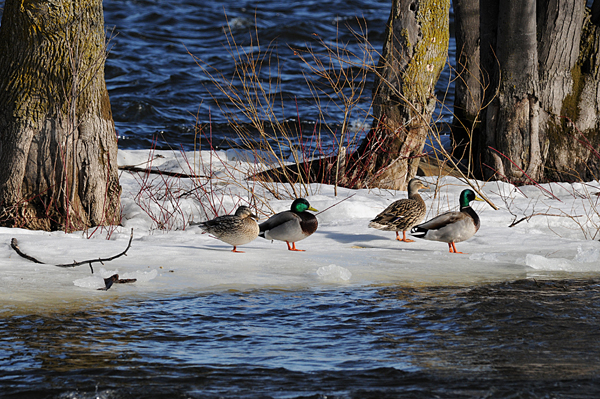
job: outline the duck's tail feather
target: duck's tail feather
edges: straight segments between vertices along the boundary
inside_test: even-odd
[[[416,226],[411,229],[411,235],[417,238],[424,238],[428,231],[429,230],[418,226]]]
[[[387,227],[386,226],[374,220],[373,220],[369,223],[368,227],[370,228],[381,229],[385,227]]]

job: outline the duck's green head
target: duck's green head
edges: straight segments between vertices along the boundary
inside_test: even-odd
[[[292,203],[291,207],[291,211],[300,213],[305,211],[308,210],[313,211],[317,211],[317,209],[311,207],[308,201],[303,198],[298,198]]]
[[[460,197],[460,205],[461,209],[469,206],[470,202],[475,201],[484,201],[484,200],[478,197],[473,190],[469,189],[466,189],[461,192]]]

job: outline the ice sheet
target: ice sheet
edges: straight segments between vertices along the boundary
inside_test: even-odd
[[[198,196],[181,197],[177,210],[182,223],[169,231],[157,230],[154,220],[143,211],[135,199],[140,190],[140,176],[127,171],[121,174],[123,213],[123,225],[97,232],[89,239],[90,232],[62,233],[0,228],[0,238],[5,244],[0,253],[0,299],[5,302],[44,303],[66,303],[127,295],[178,295],[184,292],[208,292],[229,289],[307,289],[335,285],[466,285],[541,276],[551,277],[566,273],[600,273],[600,243],[594,237],[600,224],[592,203],[599,184],[562,184],[560,188],[551,187],[558,200],[533,187],[517,190],[509,184],[475,182],[500,210],[495,210],[486,203],[473,204],[483,223],[480,230],[472,239],[457,244],[458,250],[467,254],[450,254],[446,243],[418,240],[413,243],[397,242],[393,233],[367,228],[369,221],[394,200],[407,197],[404,191],[339,189],[336,197],[332,186],[309,185],[303,194],[318,212],[319,228],[315,234],[296,245],[306,252],[288,252],[285,243],[273,242],[260,238],[239,248],[246,253],[232,253],[230,246],[183,223],[184,219],[197,221],[206,219],[204,211],[210,204]],[[261,201],[251,201],[248,189],[221,179],[214,186],[214,198],[219,198],[221,212],[231,212],[240,203],[250,202],[264,221],[271,213],[288,209],[293,199],[285,193],[289,188],[280,187],[282,200],[253,186],[254,193]],[[428,219],[449,209],[458,209],[458,194],[468,186],[457,178],[428,179],[433,188],[421,192],[428,206]],[[135,237],[127,255],[102,265],[96,263],[94,275],[87,265],[71,268],[61,268],[51,265],[114,255],[125,249],[132,227]],[[164,151],[156,162],[173,170],[182,170],[182,159],[210,159],[206,154],[170,154]],[[139,164],[148,160],[148,151],[127,151],[119,153],[119,162],[127,164]],[[103,284],[103,277],[117,272],[121,278],[137,278],[136,284],[116,284],[107,291],[97,291]],[[12,237],[17,238],[23,251],[47,263],[40,266],[20,257],[9,246]],[[222,160],[214,169],[227,170],[223,162],[236,162],[236,174],[244,172],[237,158],[222,154]],[[514,224],[519,219],[536,213],[541,214]],[[178,185],[192,184],[185,179],[180,179]],[[587,198],[574,192],[590,194]]]

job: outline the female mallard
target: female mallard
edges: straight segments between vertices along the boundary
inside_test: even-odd
[[[484,201],[469,189],[461,191],[460,198],[460,211],[451,211],[440,215],[426,222],[412,228],[411,233],[415,237],[429,240],[440,241],[448,243],[450,253],[463,253],[456,250],[455,243],[467,240],[473,236],[478,230],[480,226],[480,220],[476,212],[470,206],[470,202],[475,201]]]
[[[414,178],[409,181],[408,188],[408,198],[395,201],[379,214],[369,223],[369,227],[387,231],[396,231],[396,240],[406,242],[415,242],[406,238],[406,231],[408,231],[414,226],[423,220],[426,212],[426,207],[425,203],[418,192],[419,189],[428,188],[423,181]],[[403,239],[399,238],[399,231],[403,231]]]
[[[199,227],[205,232],[214,236],[218,239],[233,246],[232,252],[244,252],[236,250],[236,247],[253,241],[259,235],[259,229],[256,215],[254,215],[249,207],[245,206],[239,206],[234,215],[224,215],[205,222],[198,223]]]
[[[295,243],[306,238],[311,235],[317,230],[318,224],[317,218],[313,214],[305,211],[318,211],[311,207],[308,201],[302,198],[298,198],[292,204],[290,210],[278,213],[259,225],[260,231],[259,235],[265,239],[285,241],[290,251],[303,251],[296,248]]]

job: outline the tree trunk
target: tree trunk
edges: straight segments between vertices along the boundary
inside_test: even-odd
[[[538,176],[540,171],[539,125],[538,78],[538,67],[536,29],[536,0],[505,0],[499,8],[496,53],[500,70],[500,81],[497,96],[488,108],[486,118],[486,147],[496,148],[511,160],[517,160],[519,165],[525,165],[529,175]],[[507,159],[492,151],[488,152],[490,166],[502,176],[517,176],[524,179],[523,173],[518,165],[514,165]]]
[[[486,102],[490,104],[485,111],[484,126],[479,149],[483,175],[488,178],[493,177],[504,178],[515,183],[525,183],[564,180],[586,179],[598,175],[598,156],[593,153],[600,142],[598,138],[599,119],[598,64],[596,60],[598,52],[598,29],[589,22],[589,15],[584,22],[585,2],[566,0],[481,0],[481,7],[487,14],[481,14],[482,68],[490,75],[490,86],[486,93]],[[573,121],[583,135],[579,133],[569,121]],[[483,22],[493,20],[494,15],[496,24]],[[582,26],[586,27],[582,36]]]
[[[355,188],[374,186],[384,188],[405,190],[409,180],[415,176],[427,134],[430,130],[431,117],[436,105],[435,85],[446,63],[449,38],[449,0],[438,1],[420,0],[394,0],[386,31],[386,39],[378,67],[378,73],[374,82],[373,103],[374,120],[371,130],[357,151],[358,160],[353,164],[354,170],[347,170],[342,182],[352,182],[351,186]]]
[[[472,160],[472,151],[471,142],[479,136],[479,124],[482,101],[483,88],[485,83],[480,68],[481,47],[480,32],[480,0],[453,0],[455,27],[456,51],[456,70],[454,112],[452,127],[452,139],[455,157]],[[477,143],[473,142],[473,146],[477,148]]]
[[[539,9],[538,23],[544,27],[543,36],[549,39],[540,41],[540,62],[541,98],[545,106],[543,125],[549,143],[545,163],[544,180],[550,181],[595,180],[600,178],[600,156],[597,151],[600,146],[600,65],[598,58],[600,54],[600,28],[591,22],[590,14],[584,9],[584,2],[575,2],[550,0],[547,7],[548,11],[542,14]]]
[[[0,223],[5,226],[50,230],[62,229],[70,231],[96,225],[118,223],[120,219],[120,187],[118,181],[116,137],[109,99],[104,79],[105,37],[102,4],[100,0],[22,2],[14,0],[6,0],[0,31],[0,151]]]

